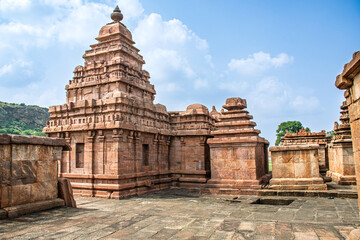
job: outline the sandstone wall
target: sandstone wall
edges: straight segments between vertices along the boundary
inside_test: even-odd
[[[54,199],[58,199],[58,164],[61,158],[63,148],[67,147],[64,139],[45,138],[0,134],[0,208],[7,208],[25,204]]]
[[[319,165],[319,144],[310,144],[308,145],[278,146],[270,148],[272,164],[272,171],[273,177],[270,181],[271,187],[272,189],[297,190],[323,190],[327,188],[320,176]]]
[[[342,89],[346,89],[344,95],[346,99],[346,103],[348,107],[350,122],[353,148],[354,156],[356,177],[358,192],[360,192],[360,129],[360,51],[354,53],[352,59],[349,63],[345,64],[343,72],[337,76],[335,84],[337,88]],[[359,201],[360,204],[360,198]]]

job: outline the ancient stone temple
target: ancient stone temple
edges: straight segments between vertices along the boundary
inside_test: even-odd
[[[228,98],[223,108],[228,111],[222,111],[218,121],[215,124],[216,130],[212,131],[213,138],[207,139],[211,150],[211,179],[207,182],[214,186],[219,186],[224,188],[237,189],[234,193],[243,193],[252,189],[259,188],[259,179],[268,172],[268,163],[263,160],[268,158],[267,148],[269,144],[267,140],[258,136],[261,131],[254,129],[257,124],[249,120],[253,118],[244,108],[248,107],[245,99],[237,98]],[[238,191],[242,189],[244,191]]]
[[[327,171],[329,167],[328,153],[327,148],[328,148],[328,144],[331,140],[331,136],[329,134],[327,137],[325,130],[323,130],[320,132],[309,132],[304,129],[301,129],[301,130],[295,133],[286,132],[285,136],[281,138],[280,146],[300,145],[313,144],[318,144],[319,146],[318,152],[319,154],[319,169],[321,173],[326,174]]]
[[[355,172],[355,168],[353,156],[353,152],[351,134],[349,115],[347,102],[345,100],[340,108],[341,109],[340,124],[336,122],[334,124],[334,130],[335,134],[328,148],[329,154],[329,170],[326,175],[331,178],[331,180],[339,184],[350,185],[356,184]]]
[[[271,156],[273,171],[272,170],[273,177],[270,181],[270,188],[280,190],[326,190],[327,187],[320,173],[321,169],[325,169],[327,164],[327,143],[329,140],[325,135],[325,131],[311,133],[303,129],[296,133],[291,133],[287,132],[281,140],[280,146],[276,146],[270,147]]]
[[[149,80],[151,75],[142,68],[145,62],[133,42],[131,33],[121,22],[123,16],[117,7],[111,16],[113,22],[101,27],[97,41],[84,55],[85,64],[75,68],[74,77],[66,87],[68,101],[63,105],[50,107],[50,120],[44,130],[47,135],[65,138],[73,150],[63,154],[60,166],[60,176],[70,179],[75,195],[107,197],[108,198],[119,198],[174,186],[192,189],[209,188],[207,183],[213,172],[216,179],[227,178],[219,167],[224,165],[231,175],[231,179],[251,180],[251,184],[256,184],[256,180],[267,172],[267,141],[257,136],[259,132],[253,129],[254,123],[248,121],[251,117],[239,106],[227,102],[228,112],[219,113],[214,110],[210,113],[206,107],[200,104],[194,104],[187,107],[186,111],[168,112],[164,105],[153,103],[156,92]],[[249,151],[239,150],[243,163],[232,163],[240,160],[229,155],[229,161],[210,156],[211,153],[217,154],[217,150],[212,151],[207,140],[215,136],[213,143],[226,140],[228,135],[242,141],[238,149],[249,147]],[[238,170],[230,171],[231,167]]]
[[[351,61],[345,65],[342,73],[337,76],[335,83],[336,87],[340,89],[344,89],[345,91],[344,95],[346,99],[346,104],[348,107],[349,116],[353,149],[353,157],[355,165],[355,169],[356,177],[358,192],[360,191],[360,131],[360,51],[354,53]]]

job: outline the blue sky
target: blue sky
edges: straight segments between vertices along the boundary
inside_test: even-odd
[[[334,87],[335,76],[341,72],[344,64],[351,59],[353,52],[360,50],[360,1],[349,0],[285,1],[276,0],[270,1],[250,1],[230,0],[222,1],[196,0],[117,0],[92,1],[76,0],[0,0],[0,101],[14,102],[47,106],[65,103],[65,86],[72,77],[72,72],[77,65],[83,64],[82,55],[96,40],[100,27],[111,21],[109,15],[117,3],[124,14],[124,23],[132,31],[134,40],[146,62],[144,69],[148,70],[157,93],[155,101],[166,105],[169,110],[185,110],[190,103],[202,103],[210,109],[214,104],[219,111],[227,98],[236,96],[247,99],[248,109],[262,135],[274,144],[276,127],[283,121],[298,120],[313,131],[332,130],[334,120],[338,121],[343,92]]]

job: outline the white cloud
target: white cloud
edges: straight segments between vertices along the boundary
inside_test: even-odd
[[[205,55],[205,60],[209,65],[211,68],[214,68],[214,65],[212,61],[212,56],[210,54],[206,54],[208,55]]]
[[[242,92],[248,88],[249,86],[249,84],[245,81],[224,81],[219,84],[219,88],[228,92],[232,92],[233,93],[238,94]]]
[[[82,5],[82,0],[40,0],[40,2],[41,4],[50,6],[55,7],[64,7],[68,8],[79,7]]]
[[[180,92],[182,88],[177,87],[172,89],[168,87],[168,81],[173,79],[182,80],[181,86],[187,87],[192,87],[196,89],[202,88],[207,86],[206,78],[203,73],[204,66],[207,70],[209,66],[213,66],[211,60],[211,55],[208,54],[208,45],[206,40],[202,39],[193,32],[184,24],[179,19],[174,19],[167,21],[163,20],[159,14],[153,13],[143,17],[133,32],[134,41],[144,57],[147,64],[143,67],[150,72],[152,81],[156,84],[156,89],[167,89],[166,93],[158,90],[158,94],[165,95],[170,92],[176,91]],[[158,98],[162,99],[165,97],[161,96]]]
[[[144,10],[141,3],[137,0],[118,0],[117,3],[124,16],[124,19],[133,18],[141,16],[143,14]]]
[[[299,94],[297,90],[292,88],[275,77],[267,77],[258,82],[255,86],[251,91],[249,98],[249,102],[256,110],[256,114],[263,115],[273,116],[279,114],[284,114],[291,115],[299,113],[311,113],[319,110],[320,104],[318,98],[314,96],[303,95]]]
[[[142,49],[146,50],[150,47],[155,48],[161,47],[162,48],[176,48],[184,46],[190,42],[199,50],[206,50],[208,46],[207,42],[199,37],[194,33],[184,24],[178,19],[173,19],[168,21],[164,21],[160,15],[155,13],[151,13],[150,15],[145,17],[142,21],[140,21],[137,27],[134,31],[134,37],[138,46]]]
[[[79,6],[69,11],[67,17],[60,22],[57,22],[54,27],[58,41],[68,44],[72,44],[83,45],[86,43],[95,42],[94,38],[97,37],[98,33],[100,29],[104,24],[110,20],[108,13],[113,10],[108,6],[103,4],[91,3],[87,3],[89,4]]]
[[[9,73],[11,73],[15,71],[17,71],[21,68],[23,68],[23,69],[27,75],[29,75],[31,74],[31,70],[29,69],[32,65],[32,63],[30,62],[25,61],[21,60],[16,60],[18,61],[14,61],[1,67],[0,68],[0,77]]]
[[[292,100],[290,102],[290,106],[295,110],[298,112],[311,112],[320,108],[320,102],[318,98],[313,96],[311,97],[297,96]]]
[[[145,68],[150,70],[152,79],[156,79],[156,81],[162,81],[168,79],[174,72],[181,73],[188,78],[194,77],[194,73],[187,61],[187,59],[180,55],[177,51],[173,50],[157,48],[152,50],[145,53],[146,57],[145,59],[150,59],[145,66]]]
[[[207,88],[208,86],[208,81],[205,79],[203,79],[199,78],[195,80],[194,84],[194,88],[196,89],[200,89]]]
[[[12,64],[9,64],[5,65],[1,67],[0,68],[0,77],[3,75],[8,74],[6,73],[12,72],[13,68],[13,65]]]
[[[288,93],[287,86],[280,81],[274,77],[267,77],[258,82],[252,90],[249,97],[249,104],[255,106],[256,110],[262,113],[273,113],[271,114],[282,112],[286,107],[287,103]]]
[[[249,56],[245,60],[244,58],[240,59],[231,59],[228,65],[229,69],[237,72],[244,75],[254,75],[259,74],[263,72],[272,68],[278,68],[284,65],[293,61],[293,57],[289,56],[285,53],[281,53],[275,57],[272,58],[270,54],[260,51]]]
[[[30,0],[0,0],[0,10],[1,12],[14,11],[18,11],[16,12],[27,9],[30,5],[31,4]]]

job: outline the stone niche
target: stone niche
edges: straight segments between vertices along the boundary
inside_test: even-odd
[[[245,109],[247,106],[245,99],[237,98],[228,98],[219,116],[218,120],[215,124],[215,130],[210,133],[215,137],[208,139],[207,143],[210,145],[211,178],[208,182],[208,187],[218,189],[232,189],[232,193],[239,194],[254,193],[253,189],[260,189],[260,178],[268,172],[268,154],[267,156],[268,141],[259,136],[260,131],[255,129],[256,123],[249,120],[253,118]]]
[[[329,169],[327,172],[327,176],[331,178],[333,182],[344,185],[356,185],[355,169],[355,165],[353,157],[353,151],[351,135],[350,123],[349,119],[348,106],[345,100],[341,107],[341,116],[340,118],[341,124],[336,123],[335,121],[334,128],[335,133],[331,142],[328,147],[329,157]]]
[[[14,217],[23,214],[31,212],[64,205],[64,201],[58,198],[58,164],[61,159],[62,151],[69,149],[64,139],[34,137],[0,134],[0,209],[10,217]]]

